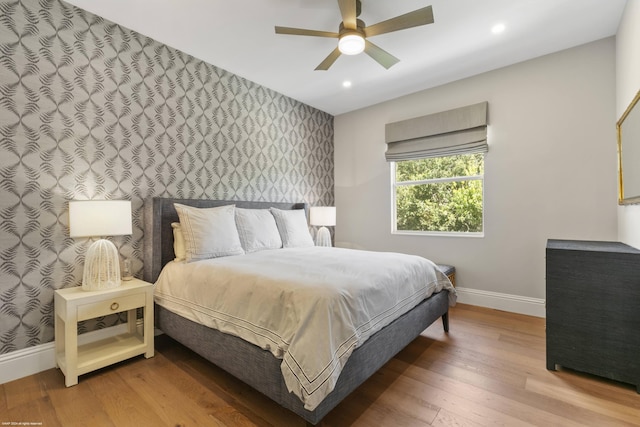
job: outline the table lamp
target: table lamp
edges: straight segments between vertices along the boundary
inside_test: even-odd
[[[69,201],[69,217],[70,237],[97,237],[101,238],[91,244],[86,253],[82,285],[82,289],[88,291],[108,289],[120,286],[121,282],[121,276],[118,251],[113,243],[103,238],[109,236],[128,235],[132,234],[131,202],[120,200],[91,200],[87,201]]]
[[[336,207],[310,207],[310,224],[314,226],[321,226],[316,235],[316,246],[326,246],[331,247],[332,245],[330,232],[326,227],[336,225]]]

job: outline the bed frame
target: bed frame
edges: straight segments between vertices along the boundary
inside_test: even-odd
[[[310,423],[315,425],[347,396],[395,355],[418,336],[438,318],[442,318],[444,330],[448,333],[448,292],[444,291],[435,294],[372,336],[362,345],[353,352],[344,367],[335,388],[314,411],[307,411],[298,397],[288,391],[280,370],[281,360],[276,358],[269,352],[239,338],[199,324],[184,318],[156,305],[156,326],[169,336],[267,396],[282,406],[294,412]],[[144,252],[144,280],[155,283],[163,266],[174,258],[172,222],[179,221],[173,202],[203,208],[233,204],[241,208],[251,208],[308,209],[304,203],[284,203],[154,198],[145,201]]]

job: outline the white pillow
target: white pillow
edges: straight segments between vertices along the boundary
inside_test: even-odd
[[[266,209],[248,209],[236,208],[235,212],[237,229],[243,249],[248,253],[255,252],[262,250],[282,248],[282,241],[273,215]]]
[[[184,261],[186,258],[186,253],[184,236],[182,230],[181,226],[179,222],[173,222],[171,224],[173,231],[174,243],[174,247],[175,261]]]
[[[302,247],[307,247],[314,246],[313,239],[309,231],[306,217],[306,213],[304,209],[282,210],[275,208],[269,208],[274,217],[283,243],[283,248]]]
[[[244,254],[239,238],[235,221],[235,204],[212,208],[196,208],[175,203],[174,205],[178,214],[185,242],[186,256],[186,262],[231,255]]]

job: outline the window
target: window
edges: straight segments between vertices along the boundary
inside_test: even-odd
[[[487,133],[488,101],[428,115],[386,124],[385,129],[385,140],[387,147],[385,158],[391,164],[393,232],[420,233],[447,233],[483,235],[483,195],[484,153],[488,152]]]
[[[457,233],[479,234],[483,233],[483,191],[484,153],[458,155],[391,162],[393,197],[393,232],[404,232]]]

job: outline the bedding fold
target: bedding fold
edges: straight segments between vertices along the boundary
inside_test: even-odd
[[[456,299],[455,290],[445,275],[430,261],[421,257],[404,254],[321,247],[309,247],[261,251],[249,254],[211,259],[189,263],[173,261],[165,266],[156,284],[155,297],[156,303],[188,319],[239,337],[269,351],[276,357],[282,359],[281,370],[288,390],[298,396],[308,410],[313,410],[333,389],[350,354],[369,337],[434,293],[445,290],[449,292],[449,303],[454,306]]]

